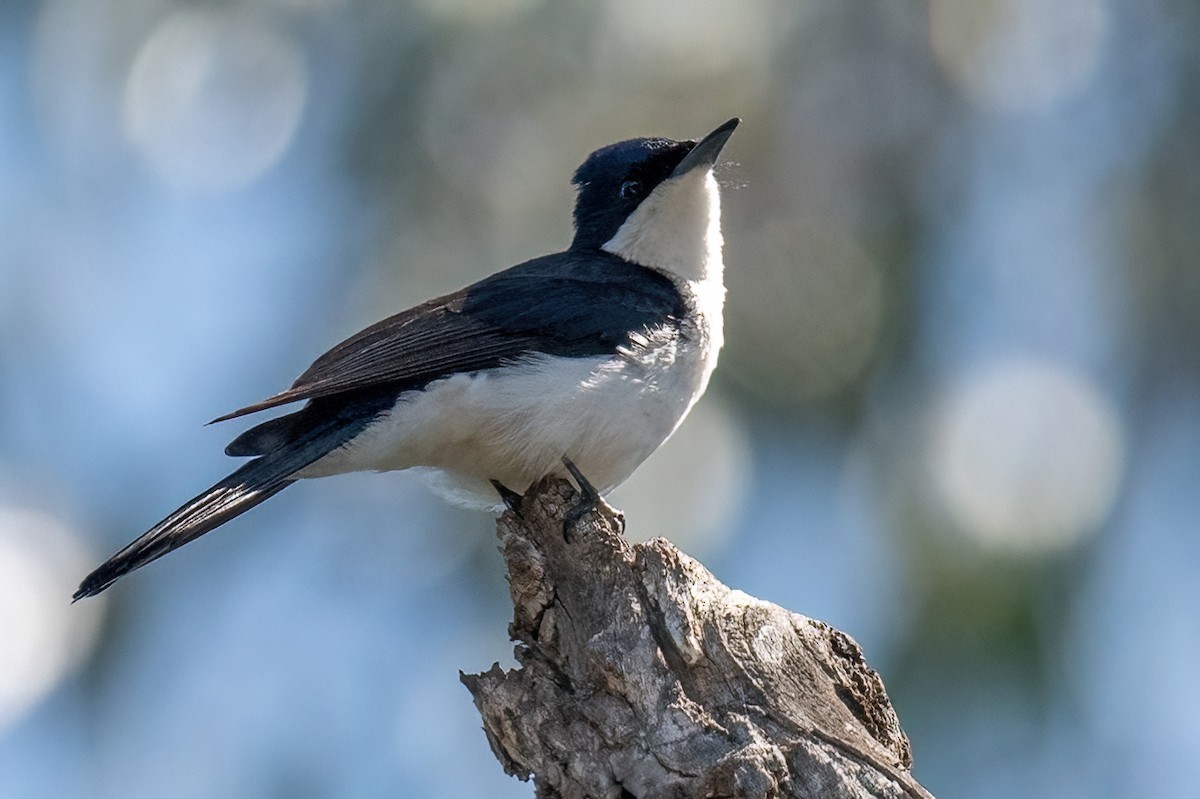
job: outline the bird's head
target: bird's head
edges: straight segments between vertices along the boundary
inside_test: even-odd
[[[689,279],[702,279],[715,258],[720,260],[719,191],[711,171],[725,143],[741,120],[733,118],[698,141],[645,138],[627,140],[596,150],[578,169],[572,181],[578,188],[574,217],[576,231],[572,249],[602,249],[636,263],[668,271]]]

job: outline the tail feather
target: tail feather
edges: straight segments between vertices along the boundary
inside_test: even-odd
[[[298,425],[303,424],[306,412],[300,411],[263,422],[244,432],[232,441],[225,449],[226,454],[234,457],[257,456],[266,454],[283,446],[294,433]]]
[[[260,455],[179,508],[109,559],[85,578],[73,596],[74,601],[102,592],[121,577],[194,540],[275,495],[294,482],[298,472],[352,439],[395,402],[395,392],[384,388],[339,398],[313,401],[301,411],[261,425],[242,435],[232,445],[230,455]]]
[[[194,540],[280,492],[294,481],[288,477],[296,469],[281,470],[276,465],[265,463],[268,458],[260,458],[244,466],[179,508],[130,544],[123,548],[85,578],[73,596],[73,601],[99,594],[121,577]]]
[[[315,403],[286,421],[287,435],[262,436],[261,445],[269,437],[274,448],[255,447],[257,457],[179,508],[104,563],[85,578],[73,596],[74,601],[102,592],[121,577],[194,540],[275,495],[295,481],[298,472],[356,436],[383,410],[395,400],[384,393],[366,395],[328,408]]]

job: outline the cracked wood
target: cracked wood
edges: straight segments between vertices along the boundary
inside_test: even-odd
[[[930,797],[909,773],[911,751],[878,674],[868,667],[856,642],[837,629],[726,587],[698,563],[662,539],[634,545],[623,539],[621,517],[605,507],[584,516],[567,538],[562,523],[579,496],[565,480],[545,480],[498,520],[498,528],[515,611],[510,631],[519,668],[461,676],[480,711],[490,745],[507,773],[535,783],[537,796],[546,799],[682,799],[686,797]]]

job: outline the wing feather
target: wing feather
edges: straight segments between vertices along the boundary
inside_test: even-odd
[[[345,340],[317,359],[287,390],[213,420],[223,421],[285,404],[391,384],[398,391],[414,389],[451,374],[484,370],[533,352],[576,357],[612,352],[648,329],[678,320],[685,312],[684,297],[669,277],[605,253],[582,255],[569,252],[536,259],[497,274],[457,292],[430,301],[383,320]]]

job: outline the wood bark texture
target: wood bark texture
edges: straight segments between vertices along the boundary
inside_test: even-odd
[[[663,539],[632,545],[624,539],[621,515],[604,506],[563,527],[580,497],[568,481],[549,479],[536,486],[497,522],[514,608],[510,629],[519,668],[461,676],[478,706],[491,747],[507,773],[533,782],[541,799],[644,799],[810,797],[930,797],[910,774],[910,748],[878,674],[867,666],[859,647],[850,637],[827,625],[726,587],[697,562]]]

